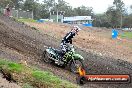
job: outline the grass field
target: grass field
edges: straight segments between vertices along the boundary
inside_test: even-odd
[[[121,37],[124,38],[128,38],[132,39],[132,32],[123,32],[125,33],[121,34]]]
[[[23,19],[17,19],[18,21],[23,22],[36,22],[36,20],[32,19],[25,19],[21,18]]]
[[[0,70],[3,70],[5,73],[10,74],[11,74],[11,77],[16,81],[19,83],[20,81],[22,84],[23,88],[35,88],[33,87],[42,88],[78,88],[78,86],[76,85],[61,79],[55,76],[50,72],[45,71],[41,71],[40,69],[27,66],[23,64],[19,63],[20,64],[13,62],[2,59],[0,59]]]

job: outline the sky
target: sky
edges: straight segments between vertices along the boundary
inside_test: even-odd
[[[106,11],[108,7],[112,5],[114,0],[63,0],[69,3],[69,5],[70,5],[75,8],[76,7],[78,7],[83,5],[88,7],[92,7],[95,14],[96,13],[102,13]],[[127,8],[131,7],[129,6],[132,5],[132,0],[122,0],[125,4],[126,8]],[[130,12],[130,9],[127,11]],[[43,0],[39,0],[41,1]]]

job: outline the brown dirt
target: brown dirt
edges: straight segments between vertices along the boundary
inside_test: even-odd
[[[79,35],[75,37],[74,42],[73,41],[74,45],[75,45],[89,51],[91,51],[91,52],[100,54],[104,56],[114,57],[116,59],[120,58],[121,59],[127,61],[132,62],[132,39],[130,40],[118,38],[117,40],[111,39],[111,30],[109,29],[90,28],[83,28],[83,30],[79,32]],[[63,24],[47,23],[25,23],[28,25],[32,27],[35,27],[39,29],[39,31],[40,31],[47,34],[54,36],[59,39],[61,40],[67,32],[71,29],[69,25],[68,26]]]
[[[12,83],[3,78],[2,79],[2,74],[0,74],[0,88],[21,88],[21,87],[14,83]]]
[[[68,80],[71,82],[76,83],[76,81],[75,79],[77,75],[73,74],[67,70],[56,66],[47,64],[43,62],[41,57],[43,52],[47,45],[48,46],[58,47],[58,46],[60,42],[60,38],[62,38],[66,32],[70,31],[69,30],[64,30],[67,29],[71,28],[61,24],[58,25],[49,23],[41,24],[41,26],[38,25],[37,27],[45,27],[41,29],[42,30],[36,30],[32,29],[29,27],[20,23],[13,21],[14,20],[10,18],[10,19],[3,16],[0,16],[0,46],[1,44],[0,51],[0,57],[5,58],[18,62],[21,60],[26,60],[28,64],[33,65],[31,66],[36,66],[42,69],[43,70],[47,70],[52,72],[56,75],[63,79]],[[86,49],[86,47],[85,44],[82,48],[81,44],[82,45],[86,43],[82,42],[87,40],[87,37],[88,36],[82,37],[80,32],[79,36],[78,37],[80,36],[79,40],[75,39],[75,44],[80,48],[76,48],[76,51],[85,57],[85,63],[87,67],[87,68],[91,68],[91,70],[87,70],[88,74],[132,74],[132,64],[123,60],[122,58],[118,57],[117,58],[119,59],[105,55],[99,55],[96,53],[94,53],[90,50],[93,50],[94,51],[94,47],[89,50],[89,49]],[[132,84],[87,84],[81,87],[90,88],[131,88]],[[100,41],[96,40],[95,41],[91,38],[93,37],[88,37],[92,39],[87,42],[91,42],[92,43],[87,43],[95,46],[95,49],[99,49],[100,51],[99,45],[96,45],[96,43],[102,44]],[[103,48],[110,48],[108,46],[104,46]],[[81,32],[85,32],[84,33],[89,30],[85,30]],[[93,35],[90,31],[90,36]],[[31,24],[35,26],[37,24],[33,24]],[[89,47],[87,46],[89,48],[91,47],[89,45]],[[126,49],[125,47],[124,51]],[[47,27],[49,26],[50,28]],[[60,34],[55,34],[58,33]],[[102,40],[104,39],[99,39]],[[113,41],[115,40],[110,40]],[[60,31],[61,29],[61,33]]]

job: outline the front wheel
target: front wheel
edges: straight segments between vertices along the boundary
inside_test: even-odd
[[[83,62],[82,60],[72,60],[70,64],[70,68],[71,72],[76,73],[77,74],[79,70],[79,67],[84,67]]]
[[[86,83],[87,79],[83,76],[80,76],[76,78],[77,84],[82,85],[84,85]]]
[[[50,58],[50,54],[45,51],[43,53],[44,59],[43,57],[44,62],[49,63],[51,62]]]

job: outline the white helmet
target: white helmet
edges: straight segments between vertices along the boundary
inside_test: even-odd
[[[73,29],[74,30],[78,32],[78,31],[83,30],[78,26],[74,26]]]

